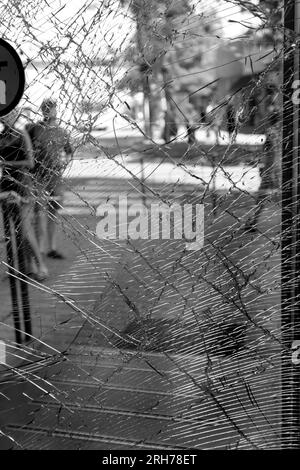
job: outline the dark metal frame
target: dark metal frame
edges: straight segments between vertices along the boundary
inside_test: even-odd
[[[2,203],[2,209],[3,221],[6,244],[8,270],[11,296],[13,321],[14,321],[15,335],[16,343],[21,344],[31,339],[32,331],[28,285],[24,275],[25,271],[25,263],[24,240],[22,232],[22,227],[20,209],[16,204],[12,204]]]
[[[281,305],[281,317],[282,339],[283,346],[281,368],[282,392],[282,448],[300,448],[300,361],[293,361],[293,346],[300,338],[300,264],[299,260],[300,252],[300,173],[299,134],[299,106],[293,102],[294,80],[299,78],[299,47],[296,43],[296,29],[295,0],[286,0],[284,7],[284,27],[285,31],[284,44],[283,87],[283,125],[282,170],[282,222],[281,245],[281,274],[282,282]]]

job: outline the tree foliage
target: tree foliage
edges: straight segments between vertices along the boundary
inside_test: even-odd
[[[172,113],[174,119],[185,122],[196,119],[201,107],[201,97],[209,95],[213,88],[208,85],[214,78],[212,72],[204,72],[212,63],[212,55],[206,53],[217,40],[210,33],[210,25],[206,24],[203,15],[195,13],[193,2],[189,0],[185,0],[178,2],[171,0],[135,0],[129,4],[124,0],[121,4],[129,6],[136,23],[136,29],[133,43],[126,55],[126,61],[129,66],[120,86],[128,88],[135,92],[139,90],[150,96],[151,102],[151,89],[160,89],[161,96],[167,103],[167,111]]]

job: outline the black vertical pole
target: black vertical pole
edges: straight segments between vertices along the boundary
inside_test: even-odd
[[[298,111],[293,99],[295,78],[297,78],[297,71],[295,65],[299,63],[296,59],[295,34],[295,0],[286,0],[284,6],[284,53],[283,76],[283,124],[282,169],[282,200],[281,267],[282,284],[281,303],[281,320],[283,349],[282,356],[282,448],[300,448],[299,424],[300,416],[299,398],[300,388],[300,364],[294,351],[295,346],[300,339],[299,330],[299,296],[300,292],[298,264],[296,260],[297,250],[300,246],[300,241],[298,229],[298,207],[299,203],[298,184],[298,125]]]
[[[294,100],[295,113],[294,138],[294,159],[296,163],[296,176],[295,180],[296,190],[296,201],[297,205],[296,216],[296,227],[295,234],[296,238],[295,245],[295,301],[293,321],[292,356],[292,363],[294,378],[293,384],[295,397],[294,410],[294,423],[296,430],[297,447],[300,448],[300,150],[299,128],[300,120],[300,109],[298,100]],[[295,20],[296,42],[296,56],[295,60],[296,78],[299,84],[300,73],[299,69],[300,65],[300,37],[300,0],[295,0]],[[298,91],[300,87],[298,86]]]
[[[18,261],[20,283],[22,304],[23,319],[24,325],[25,337],[25,341],[28,341],[32,338],[28,335],[32,335],[29,296],[28,289],[28,285],[24,276],[26,268],[25,263],[24,242],[24,238],[22,232],[22,225],[21,220],[20,209],[16,206],[14,214],[14,222],[16,238],[17,257]]]
[[[12,242],[12,234],[10,218],[9,209],[5,203],[2,207],[3,219],[4,231],[6,242],[7,260],[10,286],[12,306],[12,311],[15,330],[15,336],[17,345],[22,343],[20,313],[20,307],[18,299],[17,279],[14,276],[15,273],[13,269],[15,267],[14,260],[14,256]]]

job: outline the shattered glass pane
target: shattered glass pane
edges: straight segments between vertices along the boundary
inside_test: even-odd
[[[16,133],[29,136],[33,152],[34,167],[21,173],[25,194],[20,202],[3,199],[0,229],[0,449],[198,449],[274,449],[297,446],[298,418],[293,415],[295,394],[284,396],[294,384],[293,368],[281,360],[289,352],[284,334],[292,332],[288,315],[284,318],[282,306],[281,228],[282,210],[288,211],[283,189],[289,177],[282,172],[282,144],[288,133],[282,124],[285,95],[283,63],[292,53],[284,48],[283,3],[279,0],[245,2],[241,0],[103,0],[99,1],[29,0],[23,3],[14,0],[1,2],[1,37],[12,44],[20,55],[26,72],[26,88],[12,125]],[[3,159],[8,144],[1,129],[0,154]],[[39,256],[35,255],[29,231],[39,245]],[[297,228],[297,201],[291,219]],[[285,239],[286,250],[297,241]],[[3,164],[0,168],[2,181],[7,178]],[[299,360],[295,344],[294,365]]]

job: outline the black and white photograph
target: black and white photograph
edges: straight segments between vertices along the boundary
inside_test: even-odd
[[[129,469],[144,465],[200,466],[200,451],[256,451],[300,450],[300,0],[0,0],[0,450],[94,451],[96,465],[120,465]]]

